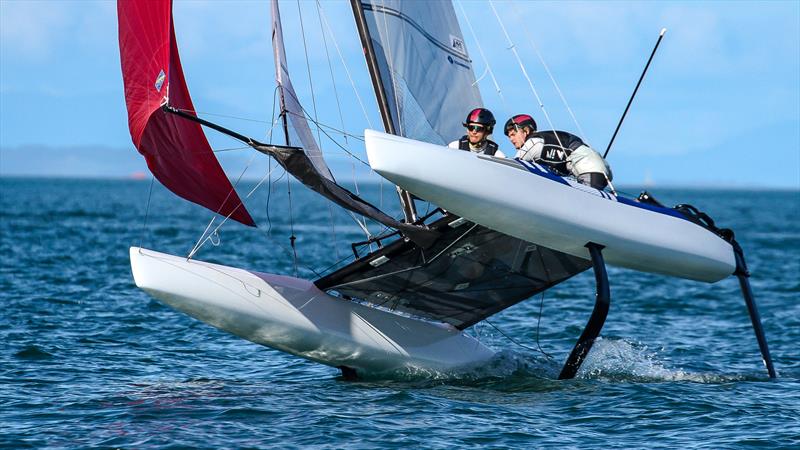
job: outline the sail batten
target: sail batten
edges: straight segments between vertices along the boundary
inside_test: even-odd
[[[131,136],[134,145],[144,157],[151,172],[168,189],[183,198],[250,226],[255,224],[216,158],[199,124],[165,111],[162,106],[167,103],[174,108],[192,113],[195,110],[187,87],[179,57],[172,17],[172,4],[171,0],[143,1],[118,1],[119,40],[121,64]]]

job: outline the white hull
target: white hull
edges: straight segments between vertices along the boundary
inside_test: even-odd
[[[495,353],[478,341],[449,325],[413,319],[327,295],[309,281],[291,277],[260,273],[173,256],[132,246],[130,253],[132,271],[137,286],[164,303],[197,319],[242,338],[320,363],[336,367],[345,366],[361,372],[381,372],[412,368],[436,370],[450,370],[487,362]]]
[[[619,202],[615,196],[569,181],[565,183],[549,179],[534,165],[526,165],[514,160],[487,157],[370,130],[365,130],[366,148],[370,164],[375,171],[404,189],[449,211],[487,227],[536,244],[588,259],[587,243],[592,242],[605,246],[603,254],[606,263],[633,269],[710,282],[718,281],[734,272],[735,258],[731,245],[709,231],[686,220]]]

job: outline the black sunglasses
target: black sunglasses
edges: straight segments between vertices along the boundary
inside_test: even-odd
[[[517,124],[513,124],[505,129],[505,132],[506,136],[509,136],[512,130],[516,132],[518,132],[522,129]]]
[[[466,125],[467,130],[475,132],[477,132],[483,131],[487,128],[482,125]]]

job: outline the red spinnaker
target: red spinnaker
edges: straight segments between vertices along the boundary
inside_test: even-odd
[[[118,0],[118,15],[120,55],[130,130],[133,143],[146,160],[149,169],[162,184],[181,197],[249,226],[256,226],[216,158],[199,124],[163,111],[160,107],[168,100],[169,105],[191,113],[194,109],[181,67],[174,31],[171,0]]]

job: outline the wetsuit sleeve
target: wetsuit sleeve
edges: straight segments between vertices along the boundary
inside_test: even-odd
[[[515,157],[527,161],[534,161],[541,158],[541,154],[544,146],[544,139],[537,137],[527,139],[521,148],[517,150]]]

